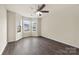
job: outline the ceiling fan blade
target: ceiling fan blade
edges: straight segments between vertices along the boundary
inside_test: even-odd
[[[39,12],[45,13],[49,13],[49,11],[41,11]]]
[[[37,9],[37,11],[41,11],[45,6],[45,4],[42,5],[42,6]]]

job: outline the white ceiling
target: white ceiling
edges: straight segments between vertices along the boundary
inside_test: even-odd
[[[5,5],[8,10],[15,12],[23,16],[30,17],[38,17],[35,13],[36,9],[37,11],[38,5],[40,6],[40,4],[6,4],[8,5]],[[47,7],[47,6],[46,4],[46,6],[44,9],[48,10],[47,9],[46,7]],[[44,12],[43,15],[41,17],[46,14]]]
[[[15,12],[23,16],[26,16],[26,17],[39,17],[35,14],[35,12],[37,9],[38,8],[38,4],[7,4],[7,5],[5,5],[8,10]],[[72,10],[74,12],[74,10],[76,7],[73,9],[74,6],[79,6],[79,5],[74,5],[74,4],[73,5],[62,5],[62,4],[46,4],[46,7],[44,8],[44,10],[49,10],[49,13],[43,13],[42,18],[44,16],[46,17],[46,16],[49,16],[49,15],[54,15],[56,11],[57,12],[57,11],[62,11],[62,8],[64,6],[65,9],[67,7],[68,8],[68,7],[70,8],[70,7],[72,7]],[[69,6],[71,6],[69,7]],[[68,9],[67,10],[68,10]]]
[[[38,5],[36,4],[7,4],[6,7],[8,10],[21,14],[23,16],[32,17],[36,17],[36,15],[34,15]]]

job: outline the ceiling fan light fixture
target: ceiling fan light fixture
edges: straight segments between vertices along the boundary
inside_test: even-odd
[[[38,15],[38,16],[43,14],[41,13],[43,12],[38,11],[37,13],[36,11],[36,15]]]

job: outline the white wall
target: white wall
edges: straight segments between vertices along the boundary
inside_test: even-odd
[[[79,5],[47,5],[47,7],[46,8],[50,10],[50,13],[49,14],[44,16],[42,19],[42,26],[41,24],[42,28],[41,26],[42,36],[52,39],[53,40],[54,40],[67,44],[74,46],[79,48]]]
[[[7,27],[8,34],[7,32],[8,36],[7,34],[8,38],[7,41],[8,39],[8,42],[16,41],[16,26],[15,28],[16,24],[16,19],[15,21],[16,17],[15,19],[16,15],[14,12],[8,11],[7,12],[7,18],[8,22],[7,20],[7,25],[8,29]]]
[[[0,5],[0,53],[1,55],[7,43],[7,16],[5,7],[2,5]]]

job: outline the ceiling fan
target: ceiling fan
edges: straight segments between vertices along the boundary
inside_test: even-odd
[[[37,8],[36,12],[40,17],[42,14],[43,13],[49,13],[49,11],[47,10],[42,10],[44,9],[46,5],[44,4],[43,3],[40,7],[38,4],[38,10]]]

